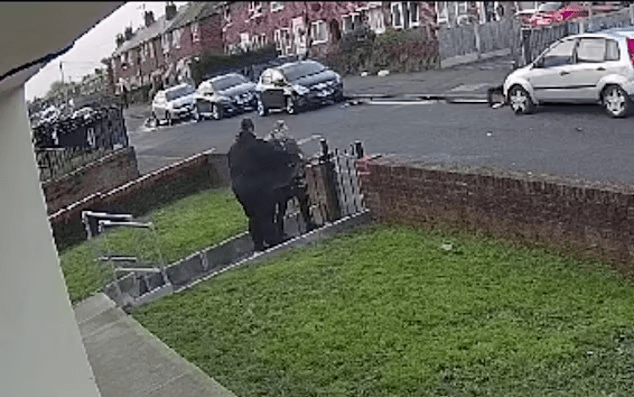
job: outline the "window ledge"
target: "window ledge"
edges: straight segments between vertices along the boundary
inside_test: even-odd
[[[326,40],[313,40],[312,44],[314,45],[315,44],[321,44],[328,43],[328,39],[324,39]]]

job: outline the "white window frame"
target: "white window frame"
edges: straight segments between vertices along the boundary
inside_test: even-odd
[[[367,8],[370,9],[375,8],[382,7],[382,2],[380,1],[369,1],[367,5]]]
[[[284,9],[284,2],[278,1],[271,1],[270,4],[270,11],[272,12],[276,12],[280,11]]]
[[[469,2],[463,1],[459,1],[461,2],[456,2],[454,3],[455,7],[455,11],[456,17],[459,17],[463,15],[468,15],[469,6]],[[461,12],[461,7],[464,7],[464,12]]]
[[[404,29],[403,6],[402,2],[391,2],[390,7],[390,11],[392,23],[392,27],[396,29]],[[394,9],[395,6],[398,7],[400,13],[399,24],[396,24],[397,21],[395,20]]]
[[[267,39],[267,35],[264,33],[263,32],[260,36],[261,47],[266,45],[268,41]]]
[[[420,6],[419,2],[415,1],[412,1],[408,2],[409,18],[410,16],[409,25],[411,27],[419,27],[420,25]],[[412,7],[413,9],[415,5],[417,13],[412,13]],[[416,19],[415,21],[414,19],[414,15]]]
[[[350,13],[342,16],[342,29],[343,33],[348,33],[354,31],[357,27],[355,24],[355,19],[358,19],[359,23],[362,23],[361,14],[358,12],[352,12]],[[350,20],[351,29],[346,29],[345,18],[349,18]]]
[[[312,22],[311,25],[311,36],[313,40],[313,44],[317,44],[326,43],[329,41],[329,36],[328,25],[325,20],[317,20],[319,21]],[[324,32],[325,32],[325,37],[320,39],[317,36],[317,32],[320,26],[322,27]]]
[[[371,8],[368,13],[369,23],[371,28],[376,34],[380,34],[384,33],[386,29],[385,26],[385,22],[383,12],[381,9]],[[380,21],[380,23],[376,23],[376,21]]]
[[[192,36],[192,43],[196,43],[201,41],[200,32],[200,26],[198,22],[194,22],[190,25],[190,29]]]
[[[171,32],[166,32],[165,34],[161,36],[161,42],[163,54],[169,53],[171,44],[172,41]]]
[[[154,43],[155,42],[152,41],[148,42],[149,56],[151,59],[155,58],[156,54],[155,53],[155,48]]]
[[[126,58],[128,59],[128,63],[130,66],[134,66],[134,49],[130,49],[128,54]]]
[[[449,13],[448,10],[449,6],[449,2],[445,1],[439,1],[435,3],[436,10],[437,22],[439,25],[445,23],[446,25],[449,21],[449,16],[448,18]]]
[[[229,4],[227,4],[223,9],[223,19],[229,24],[231,24],[232,20],[231,19],[231,8]]]
[[[178,29],[176,29],[172,31],[172,47],[176,49],[180,49],[181,48],[181,44],[182,28]]]
[[[253,18],[262,15],[263,6],[262,1],[250,1],[248,6],[250,17]]]

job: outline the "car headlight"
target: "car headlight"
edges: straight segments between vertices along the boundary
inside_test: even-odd
[[[218,99],[219,102],[231,102],[232,100],[232,99],[226,96],[219,96]]]
[[[304,95],[311,91],[310,90],[304,86],[297,84],[296,84],[292,86],[292,87],[295,92],[300,95]]]

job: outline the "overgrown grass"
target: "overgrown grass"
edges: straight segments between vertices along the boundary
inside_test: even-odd
[[[502,243],[485,239],[449,238],[398,227],[376,226],[347,236],[333,239],[296,251],[261,266],[227,272],[187,292],[164,298],[139,309],[133,315],[148,329],[239,396],[627,396],[634,388],[634,288],[598,264],[565,259],[527,248],[511,248]]]
[[[159,252],[155,247],[160,246],[160,253],[164,262],[169,263],[242,232],[247,229],[247,220],[240,205],[229,189],[219,189],[206,191],[190,196],[152,212],[144,220],[151,220],[155,225],[157,233],[154,235],[146,230],[134,229],[116,230],[101,238],[86,242],[60,253],[61,265],[71,301],[76,302],[85,298],[113,279],[109,267],[94,260],[100,255],[105,255],[108,251],[118,254],[126,254],[136,256],[140,259],[140,265],[155,264],[160,260]]]

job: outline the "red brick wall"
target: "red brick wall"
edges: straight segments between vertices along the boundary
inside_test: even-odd
[[[53,213],[66,206],[99,191],[106,191],[139,177],[139,173],[134,148],[128,147],[119,150],[58,179],[42,184],[47,204],[47,210],[49,214]]]
[[[519,174],[470,170],[453,170],[440,167],[418,165],[414,162],[394,159],[382,159],[370,160],[366,157],[357,164],[361,179],[366,205],[377,220],[444,229],[486,233],[505,238],[533,243],[576,256],[598,258],[613,262],[621,273],[630,277],[634,274],[634,189],[600,184],[585,184],[561,178],[545,178],[541,180]]]
[[[58,249],[62,249],[85,240],[86,234],[81,221],[81,212],[85,210],[106,211],[116,210],[131,213],[136,217],[145,215],[152,210],[184,197],[202,190],[230,185],[228,166],[225,154],[202,153],[163,168],[117,187],[113,189],[95,193],[60,210],[48,217]]]

